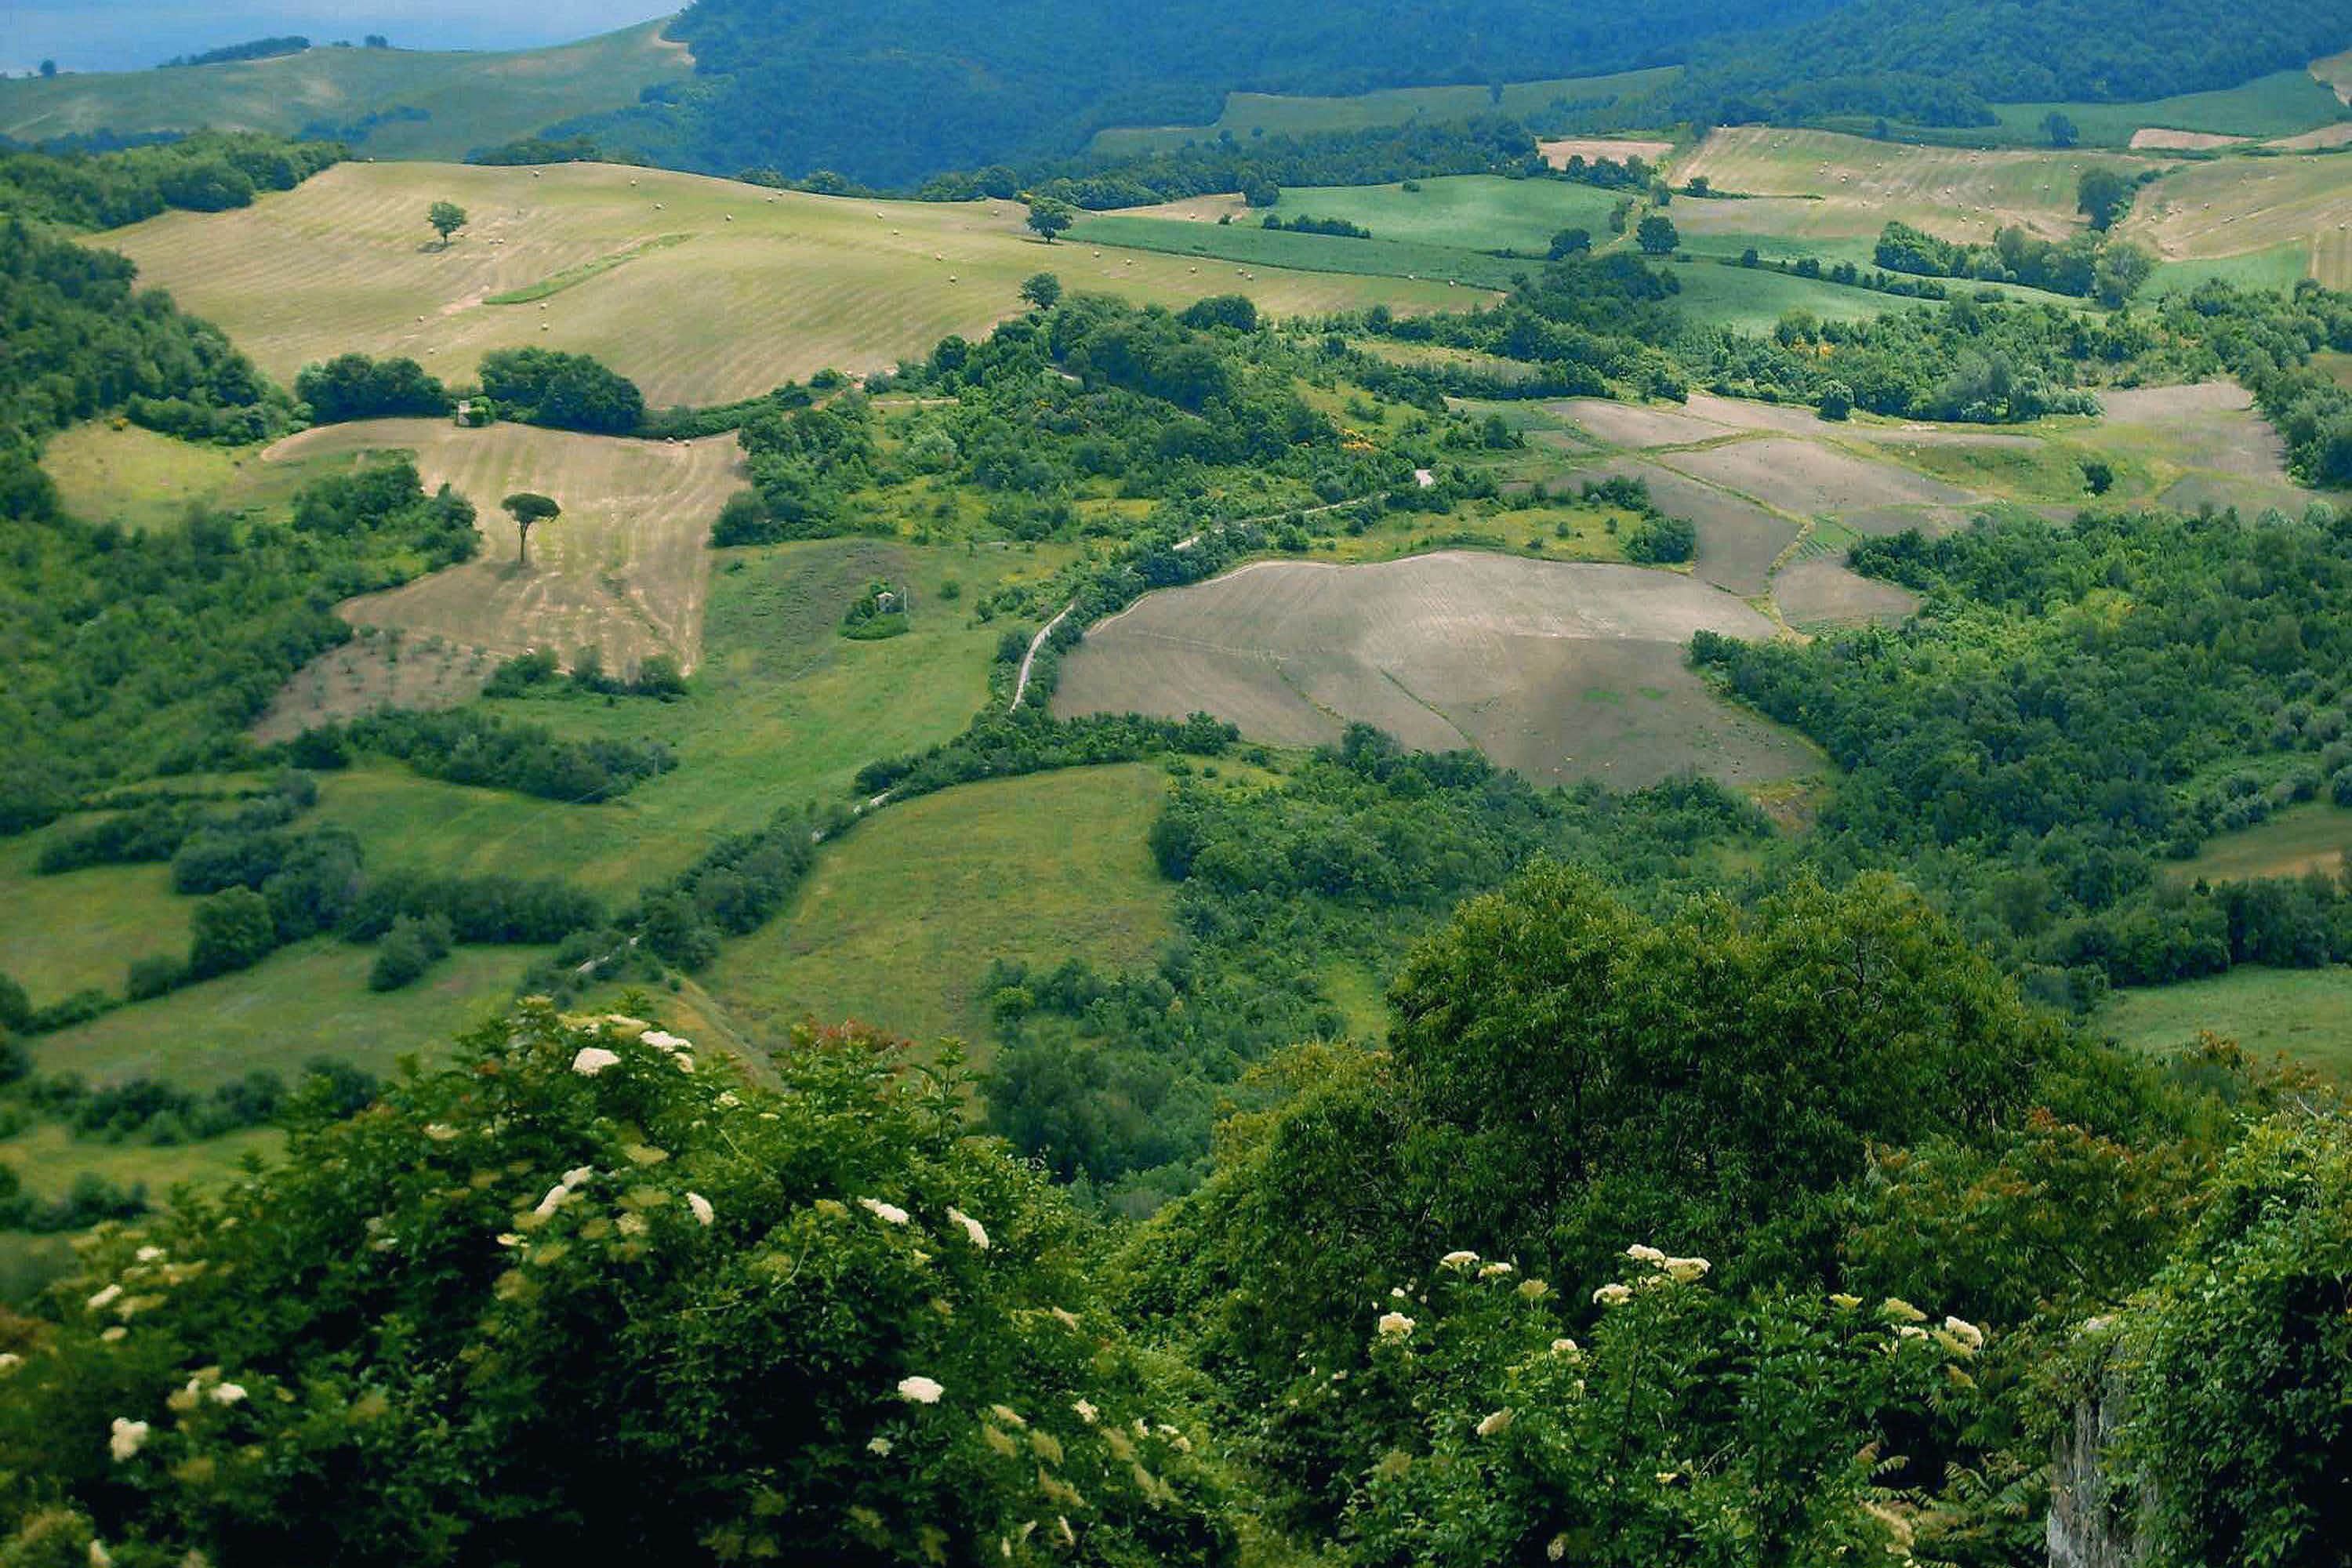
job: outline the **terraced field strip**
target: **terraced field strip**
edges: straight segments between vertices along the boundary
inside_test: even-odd
[[[1231,277],[1150,253],[1102,256],[1036,240],[1015,203],[929,204],[812,196],[689,174],[585,163],[531,169],[354,163],[228,215],[174,213],[102,237],[191,310],[217,322],[274,377],[346,351],[410,354],[443,378],[467,378],[488,349],[530,345],[591,353],[637,382],[654,405],[731,401],[829,367],[857,374],[886,368],[954,332],[975,337],[1024,308],[1019,284],[1037,270],[1057,271],[1066,285],[1173,307],[1235,287]],[[1318,314],[1382,302],[1405,312],[1462,303],[1442,285],[1268,268],[1247,282],[1261,310],[1276,315]],[[446,250],[435,243],[424,213],[438,198],[457,202],[473,219]],[[567,279],[562,290],[521,307],[487,301]]]
[[[2166,165],[2157,160],[2100,151],[2027,152],[1922,147],[1816,131],[1746,126],[1715,130],[1676,171],[1680,179],[1707,178],[1714,189],[1761,198],[1748,201],[1680,201],[1669,210],[1677,226],[1693,235],[1746,231],[1816,240],[1874,238],[1889,220],[1899,220],[1948,238],[1982,241],[2011,224],[2053,238],[2081,229],[2075,205],[2078,176],[2089,167],[2113,168],[2128,175]]]
[[[690,669],[698,659],[708,588],[709,529],[726,498],[745,484],[739,449],[731,434],[688,442],[660,442],[578,435],[509,425],[473,430],[430,419],[372,421],[322,427],[280,442],[269,454],[279,460],[396,448],[414,451],[427,489],[447,482],[474,503],[485,546],[475,560],[393,590],[350,601],[342,612],[356,624],[392,627],[503,655],[547,647],[568,662],[580,648],[597,647],[609,669],[627,669],[654,653],[667,653]],[[550,495],[564,508],[562,515],[534,529],[530,566],[518,565],[515,530],[499,503],[520,489]]]

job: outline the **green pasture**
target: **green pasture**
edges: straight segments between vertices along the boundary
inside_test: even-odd
[[[1145,963],[1175,931],[1171,913],[1173,889],[1157,874],[1145,838],[1168,782],[1159,768],[1136,763],[974,783],[881,810],[826,851],[792,909],[751,936],[731,943],[701,982],[736,1024],[752,1037],[777,1043],[804,1016],[830,1025],[854,1018],[927,1044],[947,1036],[981,1039],[986,1014],[978,989],[992,957],[1049,965],[1074,955],[1111,969]]]

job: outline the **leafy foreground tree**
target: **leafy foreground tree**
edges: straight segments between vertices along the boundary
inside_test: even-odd
[[[427,220],[438,236],[444,249],[449,245],[455,233],[466,226],[469,220],[465,209],[451,202],[441,200],[434,202],[428,210]]]
[[[803,1034],[767,1089],[636,1019],[568,1019],[530,1005],[467,1038],[456,1067],[408,1079],[352,1121],[299,1117],[284,1165],[141,1229],[103,1229],[47,1336],[1,1362],[0,1562],[109,1559],[126,1568],[205,1559],[216,1564],[772,1561],[1208,1563],[1233,1554],[1216,1482],[1163,1388],[1090,1302],[1076,1264],[1077,1224],[1036,1173],[964,1132],[961,1076],[913,1066],[893,1044],[864,1033]]]

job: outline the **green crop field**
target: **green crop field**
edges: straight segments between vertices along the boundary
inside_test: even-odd
[[[37,1068],[47,1073],[74,1072],[97,1084],[148,1076],[199,1090],[261,1068],[292,1077],[312,1058],[328,1057],[378,1073],[388,1072],[402,1055],[430,1050],[508,1005],[525,969],[549,950],[525,947],[462,947],[410,987],[391,993],[372,993],[365,984],[373,950],[320,937],[274,952],[252,970],[208,980],[157,999],[127,1005],[86,1024],[37,1037],[30,1043]]]
[[[1176,932],[1171,915],[1172,887],[1157,874],[1145,837],[1167,783],[1160,771],[1132,764],[977,783],[890,807],[861,825],[824,858],[792,910],[729,949],[702,982],[733,1018],[751,1033],[779,1039],[804,1016],[833,1025],[853,1017],[926,1043],[950,1034],[978,1039],[985,1017],[977,990],[991,958],[1019,958],[1048,966],[1074,955],[1111,970],[1144,963]]]
[[[2274,970],[2246,966],[2212,978],[2118,993],[2099,1017],[2100,1026],[2127,1045],[2162,1053],[2192,1044],[2202,1029],[2236,1039],[2244,1048],[2265,1056],[2279,1053],[2352,1083],[2352,967],[2338,965],[2318,970]]]
[[[1228,280],[1150,254],[1102,255],[1036,240],[1015,203],[928,204],[814,196],[693,175],[592,163],[532,170],[407,163],[346,163],[232,214],[171,213],[103,237],[187,308],[217,322],[267,371],[280,379],[343,351],[410,354],[443,378],[466,377],[487,349],[529,345],[590,353],[638,382],[654,405],[746,397],[828,366],[856,374],[887,367],[954,332],[976,337],[1023,308],[1018,284],[1036,270],[1056,270],[1066,286],[1176,306],[1229,288]],[[1405,311],[1459,302],[1442,284],[1349,279],[1320,272],[1267,272],[1253,281],[1253,297],[1271,315],[1318,313],[1385,301]],[[431,202],[446,198],[467,209],[473,222],[444,250],[424,221]]]
[[[2221,257],[2162,260],[2158,263],[2143,292],[2149,296],[2169,291],[2191,289],[2207,279],[2217,278],[2244,287],[2291,289],[2295,283],[2312,273],[2311,246],[2304,240],[2290,240],[2263,249]]]
[[[168,1145],[76,1139],[62,1123],[42,1122],[0,1141],[0,1162],[16,1170],[26,1192],[46,1202],[63,1197],[78,1177],[89,1173],[124,1188],[143,1186],[157,1203],[183,1183],[206,1188],[235,1179],[248,1152],[268,1159],[283,1149],[284,1134],[274,1129],[254,1129],[199,1142]]]
[[[1278,268],[1371,278],[1430,280],[1443,292],[1454,284],[1475,290],[1508,289],[1514,277],[1539,267],[1539,263],[1486,256],[1474,249],[1434,244],[1267,230],[1242,220],[1227,225],[1175,218],[1112,214],[1082,217],[1069,234],[1075,245],[1120,247],[1239,265],[1200,269],[1222,291],[1249,291],[1252,269]],[[1465,310],[1477,299],[1475,292],[1467,297],[1454,292],[1448,303]]]
[[[1404,124],[1420,119],[1437,123],[1496,113],[1540,123],[1554,102],[1586,103],[1612,98],[1629,100],[1648,96],[1673,83],[1681,68],[1664,67],[1594,77],[1546,79],[1504,86],[1498,101],[1486,86],[1451,86],[1386,89],[1346,97],[1302,97],[1236,92],[1229,94],[1219,118],[1208,125],[1113,128],[1097,134],[1090,150],[1107,156],[1129,157],[1163,151],[1229,132],[1238,139],[1256,134],[1307,134]]]
[[[472,149],[514,140],[572,118],[629,107],[645,88],[689,79],[693,62],[686,48],[657,37],[666,18],[566,46],[503,54],[320,47],[295,56],[186,68],[0,80],[0,133],[25,142],[108,131],[127,136],[212,128],[299,133],[314,125],[334,130],[368,157],[457,159]],[[364,117],[397,110],[423,111],[364,127]]]
[[[2334,93],[2306,70],[2284,70],[2229,89],[2140,102],[2021,102],[1993,106],[2002,132],[2022,143],[2047,144],[2042,121],[2054,110],[2072,120],[2084,144],[2120,147],[2128,144],[2137,132],[2152,128],[2251,138],[2284,137],[2334,121],[2341,107]]]
[[[1075,242],[1148,249],[1227,264],[1222,284],[1250,292],[1256,270],[1274,267],[1350,272],[1369,278],[1437,279],[1460,286],[1450,300],[1455,309],[1468,309],[1484,292],[1508,289],[1514,278],[1539,268],[1540,262],[1488,256],[1477,248],[1382,237],[1377,226],[1371,239],[1266,230],[1241,219],[1228,226],[1193,218],[1118,213],[1084,217],[1070,234]],[[1760,269],[1746,269],[1708,259],[1675,270],[1683,289],[1677,302],[1686,316],[1704,324],[1767,331],[1787,311],[1801,309],[1825,319],[1859,321],[1915,303],[1898,297]],[[1496,182],[1482,199],[1496,204],[1524,195],[1535,217],[1492,219],[1498,229],[1514,225],[1529,235],[1540,227],[1545,246],[1555,228],[1546,228],[1548,199],[1532,194],[1563,189],[1542,182]],[[1297,210],[1319,216],[1347,216],[1335,202],[1309,202],[1301,197]],[[1393,202],[1409,203],[1414,198],[1387,187]],[[1373,211],[1382,203],[1367,203],[1357,211]],[[1605,205],[1598,235],[1605,239]]]
[[[1475,175],[1428,179],[1410,192],[1396,184],[1357,187],[1286,187],[1271,212],[1286,221],[1302,216],[1345,219],[1370,230],[1376,238],[1480,250],[1505,249],[1544,255],[1555,233],[1570,226],[1583,227],[1598,239],[1607,239],[1607,219],[1621,194],[1579,184]],[[1230,203],[1235,226],[1255,224],[1263,215]]]

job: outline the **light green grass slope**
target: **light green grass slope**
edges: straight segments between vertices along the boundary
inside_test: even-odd
[[[296,56],[187,68],[0,80],[0,133],[26,142],[107,131],[124,135],[213,128],[296,133],[317,122],[341,127],[401,108],[423,110],[427,119],[385,121],[354,142],[360,156],[457,159],[472,149],[514,140],[574,117],[627,107],[646,87],[688,79],[692,60],[685,48],[657,37],[666,18],[572,44],[537,50],[496,53],[319,47]]]

